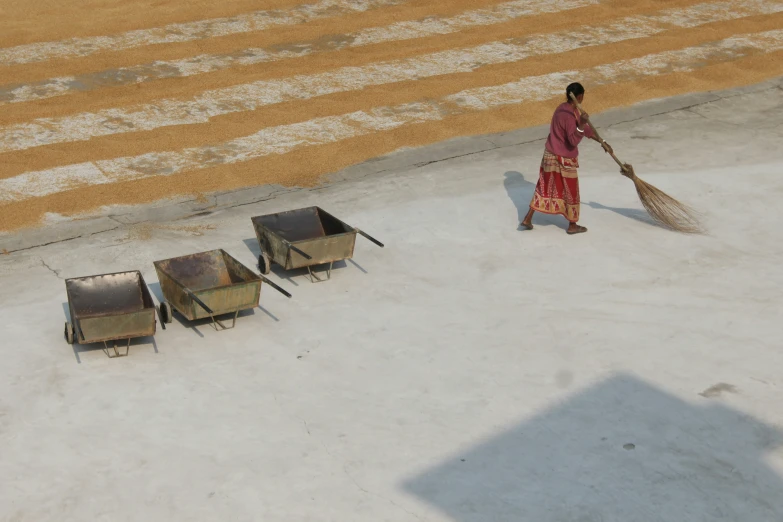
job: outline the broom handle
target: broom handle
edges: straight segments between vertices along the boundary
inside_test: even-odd
[[[584,112],[580,104],[572,92],[570,92],[569,95],[576,105],[576,106],[580,113]],[[625,172],[625,167],[623,163],[616,157],[614,153],[609,154],[614,160],[621,168]],[[599,140],[603,141],[598,132],[596,128],[590,123],[589,123],[592,128],[595,135]]]

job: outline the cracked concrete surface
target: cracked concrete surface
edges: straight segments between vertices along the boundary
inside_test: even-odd
[[[51,272],[58,278],[62,280],[63,279],[60,275],[60,270],[57,270],[50,267],[42,257],[41,259],[41,265],[43,266]]]
[[[191,520],[483,522],[487,520],[649,520],[766,522],[783,519],[783,359],[779,339],[781,233],[773,215],[782,193],[783,92],[778,81],[745,89],[661,100],[593,116],[620,158],[633,164],[640,177],[703,212],[707,235],[677,235],[650,224],[629,181],[592,141],[581,148],[580,175],[585,236],[566,236],[560,217],[536,216],[531,233],[516,229],[536,183],[545,127],[463,139],[392,154],[332,175],[331,182],[312,189],[258,187],[160,207],[114,208],[95,218],[2,238],[0,261],[0,301],[5,317],[0,370],[0,520]],[[329,282],[311,285],[302,272],[273,270],[269,277],[294,294],[290,301],[264,285],[259,308],[241,314],[234,329],[215,333],[206,323],[176,320],[151,338],[133,340],[128,358],[108,360],[99,346],[66,345],[62,324],[69,319],[63,278],[139,269],[157,302],[162,298],[152,261],[222,247],[248,267],[254,267],[259,252],[249,217],[316,204],[385,242],[383,250],[359,238],[353,260],[337,265]]]

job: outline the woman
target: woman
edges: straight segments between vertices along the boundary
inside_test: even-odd
[[[540,175],[528,213],[520,225],[529,230],[533,228],[532,218],[535,211],[550,214],[561,214],[569,220],[568,235],[586,232],[588,228],[577,225],[580,209],[579,185],[577,176],[578,160],[578,145],[585,136],[600,143],[607,153],[613,153],[612,148],[604,141],[597,138],[589,124],[589,116],[585,111],[580,115],[576,105],[570,97],[572,92],[580,104],[583,102],[585,90],[580,83],[571,83],[566,90],[566,102],[561,104],[555,111],[551,121],[550,132],[545,146],[545,150],[540,169]]]

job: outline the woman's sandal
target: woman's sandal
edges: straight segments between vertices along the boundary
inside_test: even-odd
[[[575,229],[576,230],[567,230],[567,234],[572,235],[587,232],[587,228],[582,226],[577,225]]]

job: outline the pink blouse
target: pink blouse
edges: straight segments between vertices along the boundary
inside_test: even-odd
[[[545,147],[549,152],[558,156],[569,158],[578,158],[578,145],[584,137],[592,138],[595,134],[589,125],[585,125],[585,128],[580,130],[577,126],[578,120],[578,111],[568,103],[564,102],[556,109],[552,118],[549,135]]]

